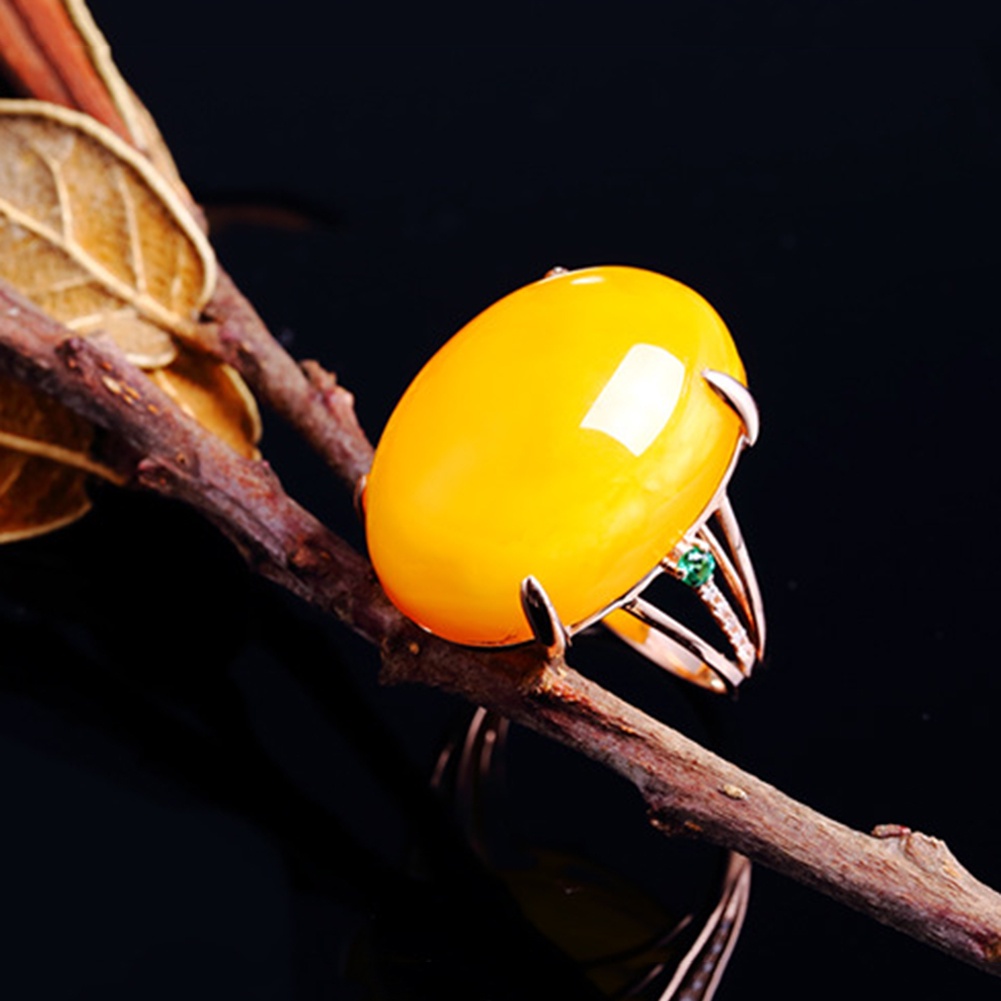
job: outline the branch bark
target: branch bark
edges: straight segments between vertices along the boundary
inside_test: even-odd
[[[385,681],[428,683],[487,707],[581,751],[629,779],[645,797],[652,823],[667,834],[697,837],[744,854],[990,973],[1001,974],[1001,896],[968,874],[941,842],[898,825],[883,825],[869,835],[853,831],[799,803],[663,725],[533,647],[482,653],[438,641],[405,620],[385,598],[368,562],[286,495],[267,463],[243,460],[189,419],[140,371],[128,364],[110,341],[78,339],[13,291],[0,286],[0,369],[50,394],[110,432],[116,445],[108,457],[126,483],[183,501],[199,511],[231,539],[254,570],[328,612],[381,649]],[[207,343],[214,353],[237,368],[262,400],[289,422],[352,489],[370,465],[372,448],[358,424],[351,394],[316,362],[296,363],[278,344],[234,284],[224,275],[208,308]],[[52,0],[0,0],[0,58],[25,92],[86,111],[141,147],[187,196],[159,136],[109,60],[96,29],[69,23],[63,3]]]
[[[430,684],[485,706],[600,761],[632,782],[646,800],[652,823],[667,834],[699,838],[742,853],[987,972],[1001,975],[1001,896],[966,872],[941,841],[896,825],[883,825],[870,834],[854,831],[801,804],[660,723],[573,671],[562,659],[550,660],[535,646],[488,652],[455,646],[429,636],[401,616],[383,595],[369,563],[286,495],[268,464],[240,458],[188,418],[108,341],[76,338],[12,290],[0,287],[0,368],[52,395],[113,434],[122,443],[119,470],[132,485],[183,501],[211,520],[232,540],[254,570],[331,614],[381,649],[384,680]],[[270,398],[286,400],[285,412],[348,483],[357,481],[371,452],[350,409],[350,397],[317,365],[302,372],[278,347],[224,286],[217,298],[221,341],[237,347],[227,356],[249,374],[255,366]]]
[[[371,465],[373,449],[357,421],[352,394],[338,383],[337,378],[312,360],[297,364],[271,335],[253,307],[225,272],[221,272],[215,293],[207,309],[208,317],[217,319],[217,325],[208,340],[218,358],[230,364],[239,371],[259,399],[288,421],[352,490]]]

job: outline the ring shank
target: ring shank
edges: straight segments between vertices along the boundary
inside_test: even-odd
[[[765,629],[762,600],[756,576],[729,500],[724,492],[709,518],[715,518],[720,534],[718,538],[705,524],[695,529],[661,563],[660,570],[681,578],[679,560],[683,552],[693,547],[711,555],[720,572],[720,583],[712,579],[700,583],[693,588],[726,637],[729,654],[723,652],[641,596],[642,588],[615,603],[601,617],[602,623],[631,647],[658,666],[687,681],[721,694],[736,689],[750,674],[763,655]],[[644,582],[644,588],[656,577],[656,572]]]
[[[725,694],[744,678],[738,671],[728,671],[728,680],[724,680],[718,671],[711,668],[698,656],[690,651],[648,622],[641,619],[625,608],[614,610],[602,620],[603,625],[639,653],[655,664],[682,679],[720,694]]]

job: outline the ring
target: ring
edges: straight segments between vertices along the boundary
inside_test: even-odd
[[[710,304],[688,287],[666,276],[631,267],[605,266],[571,271],[560,268],[497,301],[467,324],[428,361],[398,402],[381,437],[361,498],[371,561],[388,597],[402,612],[428,631],[455,642],[479,646],[506,646],[536,640],[558,655],[575,635],[599,621],[654,663],[694,683],[722,693],[739,685],[763,656],[765,626],[761,595],[726,489],[741,452],[758,438],[759,415],[730,333]],[[693,588],[720,630],[714,645],[642,596],[654,579],[668,574]]]
[[[712,1001],[740,934],[749,902],[752,865],[744,855],[728,850],[706,901],[668,928],[652,927],[653,935],[624,949],[596,950],[585,957],[575,957],[614,997],[666,1001]],[[469,721],[438,753],[430,786],[446,799],[468,843],[498,874],[516,877],[519,872],[536,872],[542,880],[539,855],[514,835],[507,778],[507,743],[511,727],[509,721],[483,708],[477,708]],[[577,925],[596,918],[592,911],[581,912],[575,900],[590,879],[603,880],[603,870],[592,868],[582,848],[580,835],[573,836],[574,854],[565,858],[568,867],[549,874],[559,885],[567,914],[547,909],[549,920]],[[615,924],[612,914],[605,914],[606,921]],[[572,885],[563,883],[572,872]]]

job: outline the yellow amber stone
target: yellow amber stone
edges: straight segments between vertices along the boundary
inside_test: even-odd
[[[370,557],[385,591],[401,611],[434,634],[468,645],[505,645],[532,638],[519,601],[520,581],[532,574],[547,591],[562,621],[572,626],[599,612],[641,581],[702,516],[726,476],[742,433],[739,418],[701,377],[704,370],[717,370],[745,382],[744,370],[728,330],[711,306],[693,290],[665,276],[630,267],[606,266],[556,274],[509,294],[473,319],[432,357],[401,398],[379,442],[364,497]]]

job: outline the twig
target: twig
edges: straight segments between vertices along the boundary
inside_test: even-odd
[[[0,368],[51,394],[126,443],[131,483],[186,502],[211,520],[232,540],[255,570],[335,616],[381,649],[385,680],[428,683],[490,708],[606,764],[633,782],[646,800],[653,823],[666,833],[696,837],[740,852],[985,971],[1001,975],[1001,896],[966,872],[939,840],[888,824],[867,835],[834,822],[715,755],[580,676],[560,660],[548,661],[536,646],[484,653],[436,640],[403,618],[384,597],[368,562],[288,497],[266,463],[242,459],[185,416],[108,341],[78,339],[15,293],[0,288]],[[310,397],[297,375],[286,391],[279,376],[273,376],[273,394],[291,393],[290,410],[302,405],[323,428],[317,433],[347,481],[361,468],[357,421],[342,419],[349,397],[328,408],[321,397]],[[235,310],[223,319],[230,337],[241,343],[240,320]]]
[[[372,447],[357,421],[352,394],[338,383],[335,377],[312,360],[297,364],[271,335],[252,306],[226,274],[222,271],[214,297],[207,308],[208,316],[219,319],[218,325],[206,338],[215,355],[235,367],[248,382],[258,399],[267,404],[293,427],[345,482],[351,489],[369,468],[373,452]]]

